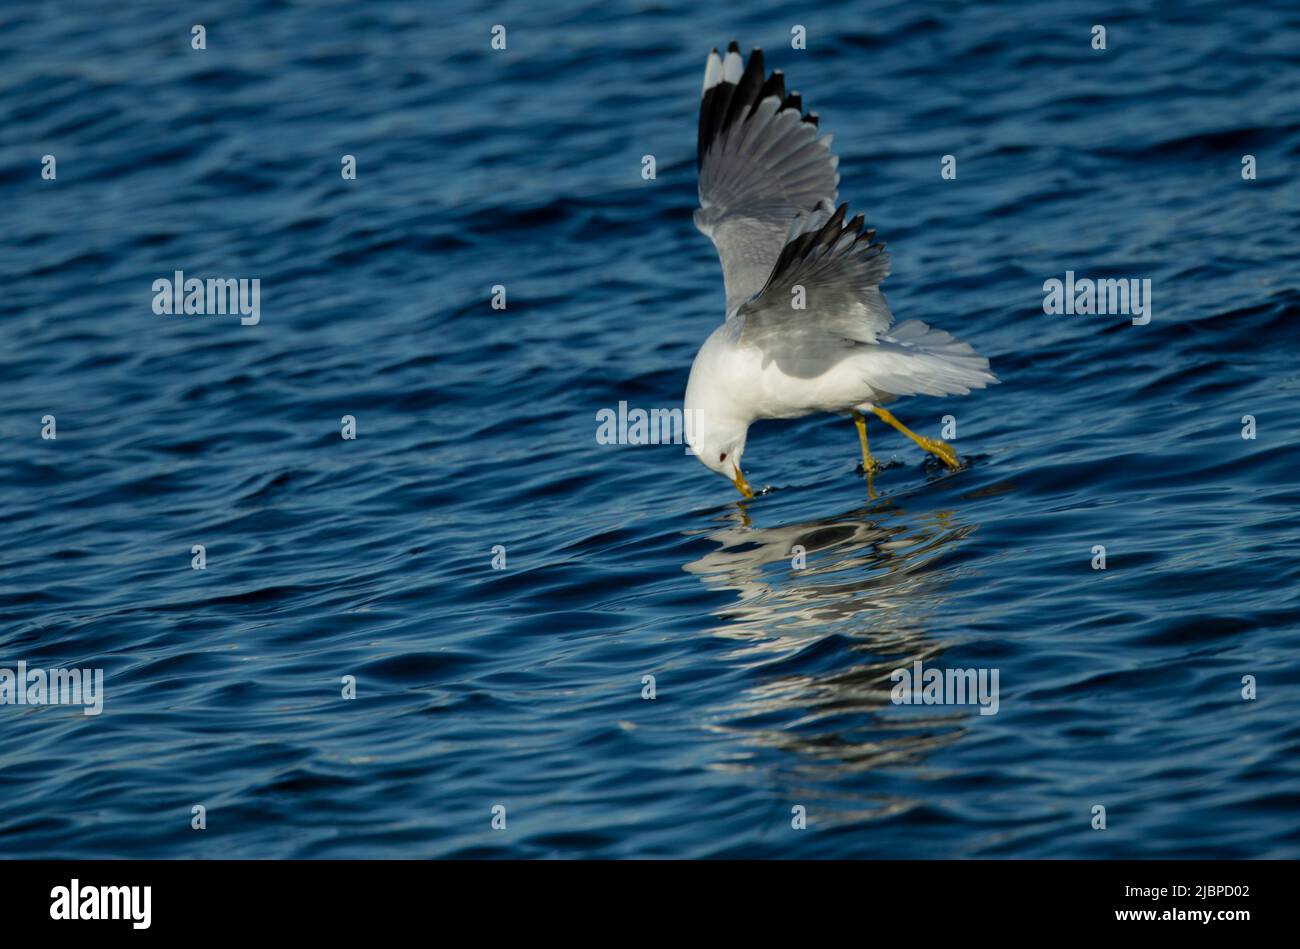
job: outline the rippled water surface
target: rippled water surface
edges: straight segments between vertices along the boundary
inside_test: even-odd
[[[1300,449],[1300,196],[1300,16],[1292,4],[969,5],[892,2],[785,7],[771,3],[299,3],[232,0],[208,14],[167,4],[7,4],[0,14],[0,666],[103,668],[105,710],[0,705],[0,854],[26,857],[765,856],[1300,857]],[[712,245],[694,229],[696,104],[710,45],[761,45],[835,137],[845,198],[891,246],[893,311],[950,329],[990,356],[1003,384],[967,398],[904,400],[892,407],[907,424],[935,437],[950,414],[967,467],[951,474],[878,425],[879,499],[867,498],[852,424],[827,415],[755,426],[744,461],[751,481],[774,489],[741,509],[731,488],[675,446],[597,445],[597,411],[679,406],[693,352],[722,317],[722,279]],[[1066,273],[1152,280],[1152,322],[1043,314],[1043,281]],[[261,279],[261,321],[154,315],[151,284],[174,273]],[[894,705],[890,672],[920,660],[928,667],[998,669],[1000,707]],[[791,25],[807,26],[808,49],[790,49]],[[492,25],[507,26],[508,49],[490,50]],[[195,21],[207,26],[207,50],[189,48]],[[1108,26],[1106,51],[1089,46],[1096,22]],[[207,570],[191,570],[192,545],[206,545]],[[341,178],[341,156],[356,156],[358,179]],[[41,180],[44,154],[57,157],[57,180]],[[207,831],[189,828],[196,804],[207,808]]]

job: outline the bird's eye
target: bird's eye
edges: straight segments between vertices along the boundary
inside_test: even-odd
[[[727,455],[725,452],[720,455],[720,461],[724,463],[727,457]]]

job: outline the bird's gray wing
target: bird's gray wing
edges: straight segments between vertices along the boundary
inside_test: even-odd
[[[863,230],[862,214],[845,223],[846,204],[836,209],[826,200],[810,213],[800,216],[787,230],[787,238],[761,291],[738,307],[738,315],[744,319],[740,341],[756,345],[788,374],[808,377],[818,375],[857,346],[877,343],[894,321],[879,285],[889,272],[889,258],[882,243],[874,242],[875,230]]]
[[[897,395],[963,395],[998,381],[989,370],[989,362],[968,344],[914,319],[893,327],[893,316],[879,286],[890,270],[883,244],[874,241],[875,230],[863,231],[861,214],[844,224],[847,205],[836,208],[825,202],[795,223],[766,283],[760,292],[739,307],[740,343],[755,345],[787,375],[808,379],[818,378],[846,357],[871,351],[870,372],[863,398],[875,392]]]
[[[756,47],[743,67],[738,45],[732,42],[724,59],[713,49],[706,66],[699,122],[698,151],[700,208],[694,214],[695,225],[715,243],[723,267],[728,318],[764,286],[783,247],[793,219],[801,212],[806,214],[824,200],[834,203],[838,194],[838,158],[830,152],[831,136],[817,137],[817,113],[803,114],[799,93],[786,94],[781,71],[765,76],[762,52]]]

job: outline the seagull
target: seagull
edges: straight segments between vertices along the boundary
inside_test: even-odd
[[[755,47],[745,63],[734,40],[723,57],[713,48],[705,68],[698,132],[698,208],[694,213],[694,225],[714,242],[722,265],[727,318],[707,339],[693,361],[684,401],[688,445],[707,468],[730,479],[744,499],[755,496],[740,467],[750,424],[759,419],[801,417],[818,411],[851,416],[857,428],[869,494],[876,497],[872,477],[878,469],[869,452],[865,415],[873,414],[954,469],[960,467],[956,452],[946,442],[917,435],[881,405],[907,395],[963,395],[997,381],[986,358],[948,333],[913,319],[897,325],[879,286],[889,272],[888,256],[860,213],[846,222],[847,203],[835,206],[840,178],[829,135],[818,138],[818,114],[804,112],[799,92],[786,93],[782,71],[766,74],[762,51]]]

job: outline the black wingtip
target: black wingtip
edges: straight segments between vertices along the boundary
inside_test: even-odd
[[[838,240],[843,231],[843,224],[847,209],[847,203],[842,203],[835,212],[816,234],[811,246],[831,246]]]
[[[751,110],[756,109],[760,102],[770,97],[776,97],[779,101],[785,99],[784,86],[784,77],[780,70],[775,70],[764,83],[756,97],[755,102]]]
[[[755,50],[746,64],[741,76],[737,81],[727,109],[720,123],[720,129],[724,129],[750,112],[757,105],[764,82],[765,63],[761,51]]]
[[[783,70],[775,70],[765,76],[766,72],[762,48],[755,45],[738,78],[730,81],[721,77],[715,85],[705,90],[701,102],[697,155],[697,166],[702,167],[704,158],[711,146],[728,127],[753,115],[761,102],[772,96],[779,100],[778,113],[791,109],[799,115],[799,121],[819,127],[818,113],[803,114],[801,97],[797,89],[786,94]],[[726,56],[741,55],[738,42],[733,39],[727,46]]]
[[[873,243],[876,230],[859,231],[864,222],[864,214],[856,214],[846,226],[843,221],[847,215],[847,203],[843,203],[822,223],[800,233],[785,244],[763,289],[776,285],[804,260],[816,258],[833,250],[845,236],[853,235],[854,239],[839,251],[844,255],[852,254],[862,262],[885,255],[885,243]],[[824,198],[813,211],[825,212],[831,204]]]

